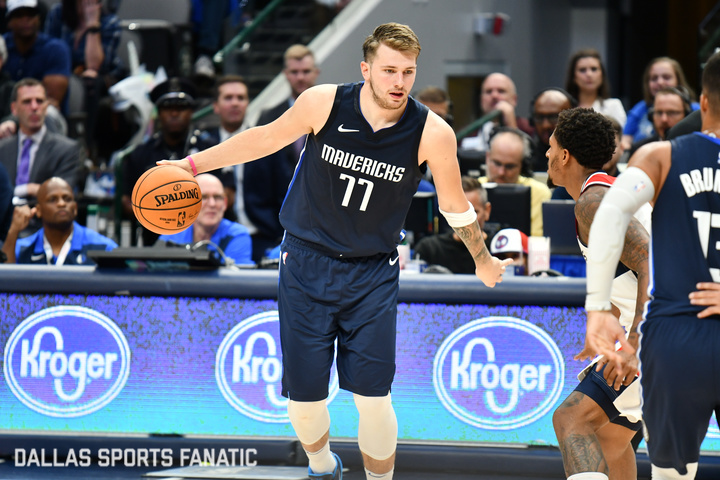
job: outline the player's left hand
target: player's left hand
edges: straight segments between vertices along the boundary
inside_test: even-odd
[[[701,282],[696,285],[697,291],[689,293],[690,304],[695,305],[706,306],[708,307],[697,314],[697,318],[705,318],[713,315],[720,314],[720,283],[708,282]]]
[[[625,332],[618,320],[610,311],[588,311],[588,316],[584,349],[574,357],[577,360],[589,360],[598,355],[604,355],[608,361],[614,362],[619,370],[623,370],[623,357],[615,350],[615,343],[619,341],[626,354],[634,354],[635,350],[625,337]]]
[[[608,385],[613,387],[615,390],[619,390],[622,385],[628,386],[636,376],[638,371],[638,362],[635,354],[629,354],[622,349],[616,352],[623,359],[622,368],[618,368],[614,362],[609,362],[606,357],[602,357],[598,362],[596,371],[600,371],[605,364],[605,369],[603,375]]]
[[[502,277],[507,265],[509,265],[514,260],[509,258],[501,260],[494,256],[490,256],[488,261],[480,265],[476,265],[476,276],[482,280],[485,285],[492,288],[497,283],[502,282]]]

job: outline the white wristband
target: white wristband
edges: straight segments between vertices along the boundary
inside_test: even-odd
[[[451,227],[456,228],[463,227],[471,224],[477,220],[477,215],[472,204],[468,202],[469,209],[462,213],[458,213],[446,212],[441,209],[439,210],[441,214],[445,217],[448,223]]]

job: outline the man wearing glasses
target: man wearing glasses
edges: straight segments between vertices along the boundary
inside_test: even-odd
[[[547,169],[547,159],[545,155],[549,147],[549,139],[553,132],[558,122],[558,114],[562,111],[577,106],[577,100],[564,90],[560,88],[550,87],[539,92],[531,102],[531,120],[535,130],[535,137],[536,147],[533,152],[532,159],[532,169],[536,172],[545,172]]]
[[[546,185],[530,177],[529,164],[532,148],[532,140],[528,135],[518,129],[509,127],[501,127],[490,139],[490,147],[486,155],[486,176],[477,179],[482,183],[492,182],[500,184],[517,184],[529,186],[531,190],[531,236],[543,236],[542,203],[550,199],[551,193]]]
[[[202,196],[202,206],[197,218],[193,224],[185,230],[171,235],[161,235],[158,240],[158,245],[169,244],[186,245],[193,249],[201,247],[216,251],[220,250],[225,264],[248,265],[253,263],[251,259],[252,247],[251,237],[246,227],[242,225],[223,218],[227,205],[225,190],[221,181],[215,176],[211,174],[201,174],[196,177]]]
[[[641,146],[645,144],[662,140],[666,140],[668,130],[678,123],[692,111],[691,101],[687,92],[677,87],[665,87],[657,92],[653,101],[653,105],[648,111],[648,116],[653,125],[655,133],[648,137],[632,144],[629,155],[631,157],[634,152]]]

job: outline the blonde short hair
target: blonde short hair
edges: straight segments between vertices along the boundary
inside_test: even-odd
[[[364,61],[369,62],[374,58],[380,45],[383,44],[395,50],[402,52],[412,52],[419,56],[421,49],[418,37],[409,26],[396,23],[387,23],[376,27],[372,34],[367,37],[363,44],[363,53]]]

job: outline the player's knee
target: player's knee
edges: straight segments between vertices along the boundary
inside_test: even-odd
[[[695,478],[698,467],[698,463],[691,463],[686,465],[687,473],[682,475],[674,468],[661,468],[654,465],[651,466],[651,477],[655,480],[691,480]]]
[[[553,413],[552,420],[553,426],[557,436],[559,437],[566,436],[566,432],[571,431],[576,423],[579,413],[577,410],[577,404],[573,402],[569,402],[570,398],[567,398],[561,405],[557,407]]]
[[[608,416],[600,406],[588,397],[578,392],[574,392],[554,411],[552,419],[554,428],[556,433],[561,432],[573,431],[578,429],[589,430],[596,432],[609,422]]]
[[[552,421],[553,425],[556,435],[558,436],[566,430],[568,426],[567,424],[568,418],[567,411],[561,406],[557,408],[553,411]]]
[[[389,458],[395,453],[398,429],[396,416],[392,407],[390,394],[382,397],[368,397],[354,394],[355,403],[359,413],[358,443],[361,451],[372,458],[381,461]]]
[[[300,441],[304,444],[309,445],[316,442],[329,430],[330,424],[330,417],[325,400],[313,402],[301,402],[290,400],[288,402],[288,414],[292,425]]]

